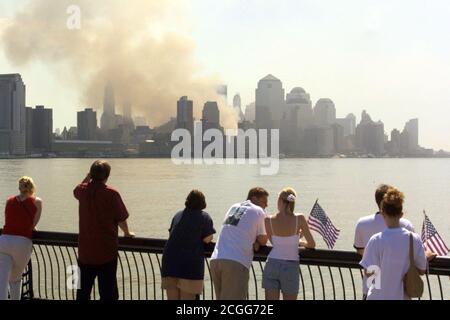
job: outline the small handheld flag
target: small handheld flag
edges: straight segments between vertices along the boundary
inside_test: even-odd
[[[424,220],[422,228],[422,232],[421,237],[424,244],[428,249],[439,256],[445,256],[449,253],[449,249],[444,242],[437,231],[424,211]]]
[[[314,205],[309,216],[308,221],[309,228],[319,233],[323,238],[329,249],[333,249],[334,246],[338,238],[340,231],[334,226],[329,218],[325,212],[319,204],[317,200]]]

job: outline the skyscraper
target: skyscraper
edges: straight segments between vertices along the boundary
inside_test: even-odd
[[[101,130],[108,131],[117,128],[117,119],[115,111],[115,98],[114,89],[110,81],[105,88],[104,94],[103,109],[103,113],[101,117]]]
[[[313,114],[312,103],[309,95],[302,87],[297,87],[292,89],[290,93],[287,94],[286,101],[286,107],[289,111],[289,109],[297,109],[297,118],[296,120],[298,129],[303,130],[312,125],[313,125]]]
[[[351,113],[352,114],[348,114],[345,118],[337,118],[335,122],[344,128],[344,136],[348,136],[353,135],[355,134],[356,124],[356,119],[355,115]]]
[[[384,146],[385,142],[384,125],[381,121],[375,122],[370,117],[365,110],[362,113],[361,120],[360,124],[356,127],[356,144],[359,152],[367,154],[371,154],[377,156],[383,155],[385,151]]]
[[[44,106],[36,106],[36,108],[34,109],[27,107],[26,110],[26,144],[28,153],[35,152],[47,152],[51,151],[52,147],[53,137],[53,110],[49,108],[45,108]]]
[[[321,126],[330,126],[336,122],[336,109],[334,103],[331,99],[325,98],[323,98],[318,100],[314,108],[314,117],[316,125]]]
[[[209,101],[205,103],[202,113],[202,126],[204,131],[212,128],[216,129],[220,129],[220,114],[217,102]]]
[[[412,119],[408,121],[405,125],[404,129],[408,134],[408,145],[409,151],[416,151],[419,147],[419,125],[417,117],[416,119]]]
[[[4,75],[0,75],[0,154],[17,155],[24,155],[26,151],[26,112],[25,108],[26,90],[24,82],[19,74],[6,74]]]
[[[192,136],[193,132],[194,125],[193,112],[193,101],[189,100],[187,96],[183,96],[178,100],[177,105],[177,123],[176,128],[180,128],[187,129],[191,134]]]
[[[242,106],[240,94],[239,93],[235,95],[233,99],[233,108],[235,112],[238,122],[240,122],[244,120],[245,118],[241,108]]]
[[[78,140],[84,140],[88,141],[97,140],[97,113],[91,108],[86,108],[85,110],[77,113],[77,122]]]
[[[257,128],[276,129],[280,129],[280,123],[285,111],[285,92],[282,85],[282,82],[271,74],[269,74],[258,82],[258,86],[255,92],[256,99],[255,104],[255,110],[256,126]]]
[[[255,103],[253,102],[246,106],[245,111],[245,116],[244,116],[246,121],[253,122],[255,121]]]

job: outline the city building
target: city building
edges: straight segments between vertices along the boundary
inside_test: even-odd
[[[385,147],[384,149],[385,142],[384,125],[381,121],[375,122],[372,120],[365,110],[362,113],[361,121],[356,128],[356,146],[359,152],[363,154],[371,155],[376,156],[382,156],[385,152]]]
[[[209,129],[221,129],[220,124],[220,113],[219,108],[217,102],[213,101],[209,101],[204,104],[204,107],[202,113],[202,126],[203,132]]]
[[[333,128],[330,126],[313,126],[304,130],[304,135],[303,142],[304,140],[304,145],[303,149],[304,155],[311,156],[315,156],[326,157],[334,155],[334,139]]]
[[[313,125],[313,114],[312,103],[309,95],[302,87],[297,87],[292,89],[290,93],[287,94],[286,99],[286,109],[291,110],[296,109],[297,119],[296,117],[297,126],[299,130],[303,130],[312,125]]]
[[[259,129],[279,129],[281,120],[282,120],[285,109],[285,90],[283,89],[282,82],[274,76],[269,74],[258,82],[258,86],[255,92],[255,115],[256,127]]]
[[[255,103],[253,102],[246,106],[245,111],[244,117],[246,121],[251,122],[255,122]]]
[[[11,155],[25,155],[26,151],[26,87],[20,75],[18,74],[4,74],[0,76],[0,154]]]
[[[97,113],[91,108],[86,108],[85,110],[77,113],[77,124],[78,140],[86,141],[93,140],[97,140],[98,138],[97,117]]]
[[[242,111],[242,106],[240,94],[239,93],[235,95],[233,99],[233,107],[236,117],[237,121],[240,122],[245,120],[245,117]]]
[[[193,112],[193,101],[189,100],[187,96],[183,96],[178,100],[177,105],[177,123],[176,128],[179,129],[181,128],[186,129],[191,133],[192,136],[193,132],[194,125]]]
[[[26,107],[26,153],[34,153],[49,152],[52,150],[53,134],[53,110],[42,106],[36,106],[36,108],[34,109],[30,107]]]
[[[407,149],[409,152],[413,152],[418,150],[419,148],[419,125],[417,117],[416,119],[412,119],[407,122],[404,127],[404,132],[406,132],[408,136],[407,145]]]
[[[344,131],[344,135],[345,137],[356,134],[355,133],[356,127],[356,119],[355,115],[351,113],[352,114],[348,114],[345,118],[338,118],[336,119],[336,123],[343,127]]]
[[[336,123],[336,109],[334,103],[331,99],[325,98],[323,98],[318,100],[314,108],[314,116],[315,124],[319,126],[330,126],[335,123]]]
[[[101,121],[100,128],[105,132],[110,132],[108,131],[117,128],[117,119],[115,111],[115,98],[114,89],[110,81],[105,88],[104,95],[103,108],[103,112],[101,117]]]

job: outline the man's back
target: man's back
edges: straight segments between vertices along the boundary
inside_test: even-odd
[[[253,258],[253,245],[258,235],[266,235],[264,222],[265,214],[262,208],[255,205],[250,200],[233,205],[226,214],[224,223],[211,259],[223,259],[236,261],[249,268]]]
[[[128,219],[128,212],[118,192],[105,184],[100,182],[91,182],[89,183],[83,183],[77,186],[74,191],[74,196],[79,202],[79,258],[81,262],[85,264],[98,265],[106,263],[116,258],[118,245],[118,223]]]

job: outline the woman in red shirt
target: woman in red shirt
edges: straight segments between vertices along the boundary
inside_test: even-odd
[[[32,249],[32,233],[39,221],[42,210],[42,200],[35,196],[35,185],[31,177],[22,177],[19,181],[19,195],[10,197],[7,201],[5,209],[5,223],[2,234],[0,237],[0,300],[6,300],[8,297],[8,287],[11,300],[19,300],[21,297],[21,282],[22,274],[31,257]]]

